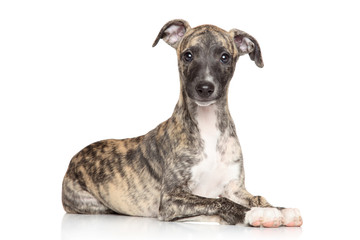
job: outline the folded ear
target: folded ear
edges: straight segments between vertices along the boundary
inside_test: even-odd
[[[239,53],[239,55],[249,54],[251,60],[255,61],[255,62],[258,67],[262,68],[264,65],[262,58],[260,47],[256,39],[247,33],[237,29],[233,29],[229,32],[232,37],[233,37],[234,41]]]
[[[189,24],[184,20],[178,19],[170,21],[166,23],[160,31],[152,46],[155,47],[159,41],[161,39],[162,39],[171,46],[176,49],[180,41],[187,31],[191,28]]]

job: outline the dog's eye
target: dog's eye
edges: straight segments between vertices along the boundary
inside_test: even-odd
[[[193,60],[193,56],[191,52],[185,52],[184,56],[184,60],[187,62],[191,62]]]
[[[229,62],[230,58],[230,55],[226,53],[223,53],[220,59],[221,62],[225,64]]]

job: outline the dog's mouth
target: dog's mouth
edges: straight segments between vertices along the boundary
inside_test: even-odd
[[[213,100],[211,101],[195,101],[196,104],[201,107],[206,107],[211,105],[215,103],[217,101]]]

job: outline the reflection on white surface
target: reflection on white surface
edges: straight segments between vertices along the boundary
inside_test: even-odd
[[[283,227],[275,229],[257,228],[242,226],[217,225],[211,224],[197,224],[174,222],[164,222],[151,218],[145,218],[114,215],[81,215],[65,214],[62,221],[61,240],[84,239],[90,240],[93,239],[158,239],[228,239],[236,238],[243,239],[297,239],[302,233],[302,228],[287,228]]]

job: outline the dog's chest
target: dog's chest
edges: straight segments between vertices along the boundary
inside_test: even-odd
[[[200,161],[191,168],[191,175],[190,188],[193,194],[206,197],[214,198],[222,194],[225,186],[232,180],[240,178],[240,163],[239,159],[241,155],[241,151],[240,146],[236,137],[230,136],[229,131],[221,132],[218,128],[218,121],[215,110],[212,106],[200,108],[198,114],[197,119],[201,138],[203,142],[203,150],[200,152],[199,157]]]

